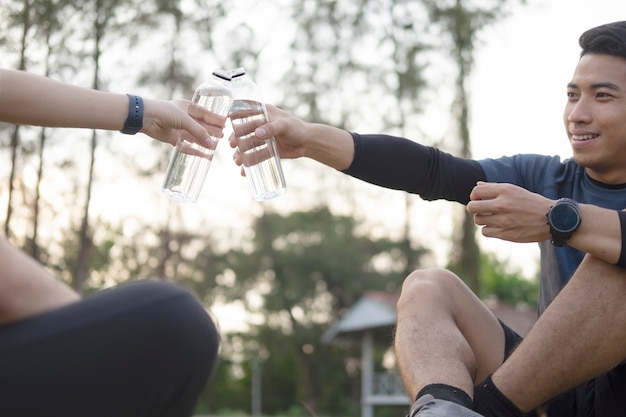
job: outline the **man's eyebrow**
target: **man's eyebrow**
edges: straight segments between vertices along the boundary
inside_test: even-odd
[[[598,82],[600,83],[595,83],[591,85],[591,89],[595,90],[599,89],[604,88],[611,90],[618,91],[622,89],[616,84],[609,82]],[[578,85],[574,83],[568,83],[567,86],[568,89],[579,89]]]

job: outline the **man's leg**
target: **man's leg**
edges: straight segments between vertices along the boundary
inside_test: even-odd
[[[569,282],[541,316],[529,334],[505,363],[492,375],[494,385],[524,412],[535,408],[564,391],[610,370],[626,358],[626,270],[606,263],[588,255]]]
[[[504,334],[501,324],[490,311],[456,275],[443,269],[419,270],[411,274],[404,282],[400,299],[398,303],[398,316],[395,343],[395,351],[399,370],[408,394],[413,401],[424,387],[434,384],[441,384],[457,388],[472,396],[475,384],[481,381],[498,368],[504,359]]]
[[[43,415],[75,417],[186,417],[192,414],[198,396],[208,380],[216,360],[219,340],[215,326],[202,306],[186,289],[161,281],[138,281],[100,292],[75,303],[20,321],[0,327],[0,416],[38,417]]]

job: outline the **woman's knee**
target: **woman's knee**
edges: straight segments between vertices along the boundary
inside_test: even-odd
[[[184,362],[183,357],[193,367],[203,363],[210,373],[217,356],[219,345],[219,334],[215,323],[208,312],[193,293],[181,286],[161,280],[143,280],[120,286],[117,291],[117,302],[132,305],[133,309],[127,312],[134,317],[136,336],[141,338],[144,342],[156,346],[163,346],[163,352],[169,351],[168,355],[174,354],[180,362]]]
[[[156,292],[157,296],[163,299],[162,303],[153,304],[153,312],[155,320],[161,324],[160,329],[164,332],[163,336],[167,337],[168,333],[173,337],[181,339],[188,339],[189,345],[193,346],[192,341],[200,344],[199,349],[217,350],[219,337],[216,325],[206,309],[192,292],[181,286],[163,281],[146,281],[144,284],[146,292]]]

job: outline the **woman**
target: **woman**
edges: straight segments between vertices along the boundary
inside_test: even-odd
[[[171,416],[191,416],[200,393],[208,381],[217,356],[219,339],[215,326],[206,311],[189,291],[162,281],[137,281],[81,298],[75,291],[48,273],[45,268],[0,237],[0,416],[7,416]],[[202,144],[212,135],[221,137],[226,118],[214,114],[186,100],[171,101],[144,99],[138,96],[104,92],[66,84],[25,72],[0,69],[0,122],[56,127],[118,130],[129,135],[140,132],[166,143],[175,144],[179,137]]]

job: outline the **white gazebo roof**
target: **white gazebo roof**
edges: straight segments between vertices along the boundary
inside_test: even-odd
[[[352,306],[340,320],[323,334],[322,339],[323,343],[330,343],[339,333],[345,333],[362,331],[375,328],[391,326],[395,325],[397,317],[396,310],[397,296],[379,292],[367,292],[367,293]]]

